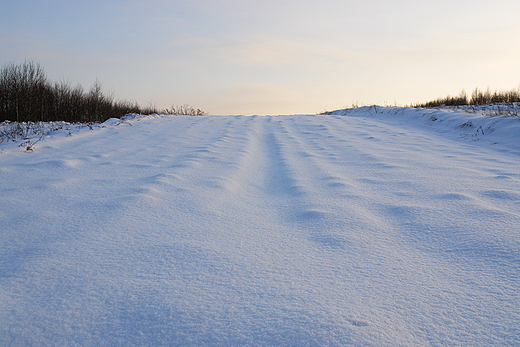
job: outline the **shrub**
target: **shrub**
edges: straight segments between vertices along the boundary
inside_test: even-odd
[[[463,89],[459,95],[454,97],[452,96],[448,96],[443,98],[439,98],[435,100],[420,104],[414,105],[414,107],[426,107],[424,108],[433,107],[438,107],[443,105],[448,106],[457,106],[468,105],[468,98],[466,93]]]
[[[127,114],[155,114],[159,113],[185,115],[207,115],[204,111],[185,105],[164,110],[160,110],[153,106],[142,108],[136,102],[120,101],[115,101],[112,96],[106,96],[103,92],[100,84],[97,80],[86,94],[81,86],[72,87],[67,82],[53,83],[49,82],[44,71],[39,64],[31,62],[25,62],[19,65],[12,63],[5,65],[0,71],[0,120],[15,122],[63,121],[88,123],[97,122],[102,122],[110,118],[119,118]]]
[[[196,109],[188,105],[184,105],[182,106],[178,106],[176,107],[172,106],[171,109],[165,110],[165,114],[180,115],[195,116],[199,116],[208,115],[204,111],[200,109]]]
[[[449,96],[419,104],[413,105],[413,107],[423,107],[427,108],[432,107],[447,106],[486,105],[496,103],[507,103],[520,102],[520,87],[516,89],[508,91],[496,91],[492,92],[488,89],[484,92],[476,88],[473,90],[470,99],[463,90],[457,97]]]

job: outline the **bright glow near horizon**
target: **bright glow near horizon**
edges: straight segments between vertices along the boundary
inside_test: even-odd
[[[152,0],[147,1],[97,0],[90,1],[62,0],[0,0],[0,63],[31,61],[40,63],[51,80],[67,80],[88,89],[97,78],[107,92],[114,91],[117,99],[135,100],[144,106],[151,102],[160,108],[188,104],[214,114],[267,114],[312,113],[358,104],[406,104],[425,101],[450,94],[458,94],[462,88],[470,93],[473,88],[507,90],[520,85],[520,47],[515,43],[520,34],[520,2],[516,0],[479,1],[459,0],[440,0],[436,2],[421,0],[354,0],[350,1],[268,0],[259,1],[209,0],[178,1]]]

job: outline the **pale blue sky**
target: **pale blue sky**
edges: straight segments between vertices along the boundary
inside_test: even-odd
[[[510,89],[520,86],[520,20],[520,0],[476,0],[354,0],[350,1],[268,0],[259,1],[209,0],[174,1],[156,0],[143,1],[102,0],[81,1],[71,0],[0,0],[0,63],[30,60],[40,63],[51,80],[67,80],[88,89],[97,78],[106,91],[114,91],[117,98],[137,101],[144,106],[151,103],[159,107],[189,104],[215,114],[267,114],[312,113],[358,104],[406,104],[425,101],[449,94],[458,94],[463,87],[469,93],[473,88]]]

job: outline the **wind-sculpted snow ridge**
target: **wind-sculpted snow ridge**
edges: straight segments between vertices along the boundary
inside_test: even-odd
[[[27,150],[28,146],[34,151],[34,145],[46,137],[63,136],[71,136],[87,129],[92,130],[109,126],[118,126],[122,124],[131,124],[130,121],[139,121],[149,119],[167,117],[172,115],[166,115],[154,114],[150,115],[128,114],[120,119],[116,118],[109,119],[103,123],[73,123],[61,121],[45,122],[15,122],[5,121],[0,123],[0,143],[12,142]],[[14,147],[12,145],[4,147]],[[5,154],[6,149],[3,148]]]
[[[473,137],[479,126],[487,130],[487,122],[465,114],[475,127],[459,127],[464,115],[451,112],[390,108],[365,108],[328,115],[252,117],[234,116],[128,118],[109,121],[101,127],[67,136],[56,132],[42,140],[33,152],[25,153],[11,143],[0,144],[0,238],[0,346],[520,346],[520,237],[520,170],[517,145],[510,140],[519,133],[512,119],[501,119],[493,124],[496,131]]]
[[[518,140],[520,136],[520,102],[506,105],[499,104],[480,106],[466,106],[435,108],[429,109],[415,108],[369,106],[328,112],[329,115],[344,115],[376,118],[381,121],[389,121],[393,123],[398,120],[400,124],[404,123],[429,129],[441,133],[445,133],[452,138],[457,137],[472,141],[480,141],[488,145],[496,145],[514,150],[520,149]]]

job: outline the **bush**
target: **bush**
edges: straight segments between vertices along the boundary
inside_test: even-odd
[[[470,101],[471,105],[485,105],[495,103],[505,103],[520,102],[520,87],[515,90],[498,92],[496,91],[492,93],[490,92],[489,87],[484,93],[476,88],[472,93],[471,99]]]
[[[452,96],[448,96],[444,98],[439,98],[435,100],[420,104],[414,105],[414,107],[422,107],[426,108],[431,107],[438,107],[443,105],[446,106],[457,106],[468,105],[468,99],[467,95],[465,91],[461,91],[461,92],[458,96],[454,97]]]
[[[153,114],[206,115],[204,111],[186,105],[164,110],[159,110],[153,106],[142,108],[136,102],[120,101],[114,101],[113,97],[104,95],[100,84],[97,80],[86,94],[81,86],[72,87],[68,82],[54,83],[49,82],[44,71],[39,64],[31,62],[25,62],[19,65],[11,63],[4,66],[0,71],[0,120],[15,122],[40,122],[59,121],[89,123],[102,122],[110,118],[119,118],[129,113],[138,114]]]
[[[469,98],[463,90],[457,97],[450,96],[419,104],[413,105],[413,107],[422,107],[427,108],[431,107],[448,106],[483,105],[498,103],[507,103],[520,102],[520,87],[516,89],[508,91],[497,91],[491,92],[488,88],[484,93],[476,87]]]
[[[184,106],[180,106],[176,107],[172,106],[171,109],[167,109],[164,113],[168,114],[177,115],[198,116],[208,115],[202,110],[200,109],[195,109],[192,107],[188,105],[182,105]]]

